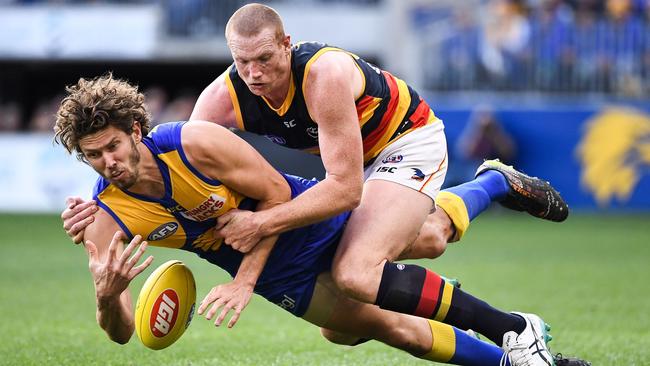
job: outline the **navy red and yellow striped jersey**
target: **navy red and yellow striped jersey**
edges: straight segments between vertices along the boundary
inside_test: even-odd
[[[433,112],[424,100],[409,86],[403,81],[386,71],[382,70],[349,52],[317,42],[303,42],[293,46],[291,52],[291,81],[288,93],[284,102],[279,108],[273,108],[265,98],[254,95],[239,76],[235,64],[231,65],[226,73],[226,82],[235,111],[237,123],[240,129],[265,136],[275,143],[291,148],[304,150],[308,152],[318,154],[318,125],[310,118],[304,98],[304,84],[313,62],[326,52],[345,52],[351,56],[363,77],[364,85],[362,94],[355,102],[363,143],[364,164],[368,164],[390,143],[403,135],[437,120]]]

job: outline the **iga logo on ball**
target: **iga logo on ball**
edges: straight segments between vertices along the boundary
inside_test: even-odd
[[[154,304],[152,313],[151,314],[150,323],[152,334],[157,337],[163,337],[168,334],[170,329],[174,327],[178,313],[178,297],[176,293],[173,289],[167,289],[160,295]]]
[[[136,307],[135,318],[136,333],[143,344],[149,348],[157,350],[166,348],[178,340],[190,323],[193,315],[196,298],[196,291],[194,278],[189,268],[179,261],[173,260],[162,264],[150,275],[141,289]]]

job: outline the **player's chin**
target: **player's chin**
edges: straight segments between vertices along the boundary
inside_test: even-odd
[[[110,181],[114,184],[114,185],[123,190],[125,190],[130,188],[135,184],[136,180],[135,178],[131,177],[126,177],[124,178]]]

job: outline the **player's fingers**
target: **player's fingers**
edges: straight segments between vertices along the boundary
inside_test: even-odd
[[[229,312],[232,310],[233,306],[230,302],[227,302],[223,307],[219,315],[214,322],[215,326],[220,326],[223,321]]]
[[[197,310],[198,314],[203,314],[207,307],[219,297],[218,293],[219,291],[219,286],[216,286],[211,289],[201,302],[198,309]]]
[[[66,233],[70,236],[72,237],[77,235],[78,233],[83,231],[89,225],[94,221],[94,216],[89,216],[82,220],[77,222],[70,226],[69,225],[69,229],[66,229]],[[66,224],[64,224],[64,229],[66,228]]]
[[[231,219],[233,216],[233,210],[230,211],[225,213],[217,218],[217,224],[216,222],[215,230],[222,230],[227,224]]]
[[[232,328],[236,323],[240,317],[242,310],[240,307],[235,307],[234,310],[234,312],[229,322],[228,323],[228,328]]]
[[[65,205],[67,209],[71,209],[80,204],[84,202],[84,201],[81,197],[77,196],[67,196],[65,200]]]
[[[120,231],[116,231],[109,245],[107,262],[111,262],[116,259],[116,253],[118,244],[121,240],[122,236],[122,232]]]
[[[81,231],[75,235],[72,239],[75,244],[80,244],[83,242],[84,234],[85,230],[83,230]]]
[[[64,220],[76,219],[73,223],[79,220],[84,218],[93,213],[97,210],[96,202],[91,200],[87,202],[81,201],[81,203],[78,203],[71,207],[66,208],[60,217]]]
[[[252,249],[253,245],[250,241],[241,240],[240,242],[239,240],[239,251],[243,253],[247,253]]]
[[[139,246],[134,255],[126,261],[126,268],[127,270],[131,270],[138,262],[144,253],[148,245],[147,241],[142,241]],[[130,245],[134,243],[133,240],[130,244]]]
[[[222,305],[226,302],[224,298],[220,297],[218,297],[213,301],[212,305],[205,315],[206,319],[210,320],[215,314]]]
[[[142,240],[142,236],[138,234],[139,235],[135,235],[123,251],[118,259],[118,264],[122,265],[127,262],[127,261],[133,252],[136,246],[140,244]]]
[[[96,246],[92,241],[88,240],[84,243],[84,247],[88,255],[89,259],[89,263],[92,264],[97,258],[97,250]]]
[[[134,278],[141,273],[153,262],[154,258],[153,256],[149,256],[143,263],[138,266],[137,266],[132,269],[130,279]]]
[[[72,208],[77,200],[81,198],[77,196],[74,197],[70,196],[68,196],[67,198],[66,196],[65,203],[66,207],[71,208]]]
[[[230,246],[234,249],[242,253],[246,253],[251,250],[245,245],[246,243],[242,240],[238,239],[235,239],[231,240]]]

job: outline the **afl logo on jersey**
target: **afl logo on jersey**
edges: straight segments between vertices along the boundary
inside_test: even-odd
[[[310,127],[306,129],[306,133],[312,138],[314,139],[318,139],[318,127]]]
[[[162,240],[174,234],[177,230],[179,225],[175,222],[168,222],[158,227],[148,235],[147,240],[150,241]]]
[[[401,155],[392,155],[382,160],[382,163],[386,164],[393,163],[397,163],[402,161],[403,160],[403,156]]]

